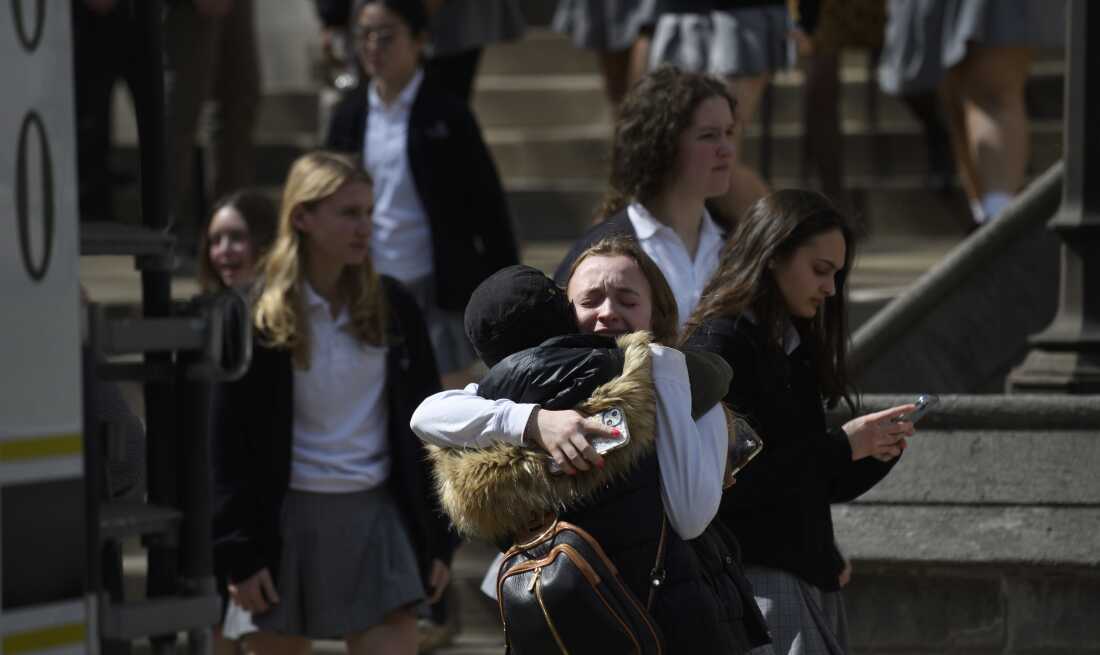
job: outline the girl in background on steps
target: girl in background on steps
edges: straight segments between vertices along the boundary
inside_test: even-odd
[[[704,203],[727,192],[730,185],[730,169],[733,159],[736,103],[721,80],[704,74],[683,72],[671,67],[663,67],[646,75],[629,91],[616,120],[612,147],[609,189],[597,223],[576,241],[553,275],[558,283],[564,286],[579,254],[606,237],[625,236],[636,240],[647,256],[654,261],[675,295],[679,320],[684,321],[699,300],[699,294],[716,267],[726,230],[713,219]]]
[[[205,293],[229,288],[248,290],[255,278],[258,264],[273,242],[278,218],[277,203],[258,189],[247,188],[230,194],[215,204],[209,221],[201,237],[198,276],[200,287]]]
[[[476,356],[463,331],[462,312],[474,288],[494,271],[518,263],[518,251],[501,182],[474,116],[466,105],[440,89],[424,73],[421,62],[429,16],[420,0],[368,0],[358,3],[353,20],[357,53],[371,81],[345,97],[334,111],[327,135],[327,147],[354,155],[373,178],[376,203],[370,247],[372,261],[379,272],[400,280],[417,300],[424,315],[445,387],[460,387],[472,380]]]
[[[975,227],[996,218],[1022,188],[1027,170],[1031,133],[1025,98],[1025,88],[1037,48],[1062,47],[1065,38],[1066,4],[1063,0],[889,0],[885,42],[879,72],[880,85],[886,93],[902,95],[937,89],[945,104],[958,173],[970,205]]]

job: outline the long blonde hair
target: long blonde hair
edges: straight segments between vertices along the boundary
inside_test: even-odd
[[[261,289],[254,311],[254,323],[267,346],[290,349],[295,366],[306,370],[310,365],[310,337],[303,302],[303,286],[307,253],[298,230],[293,223],[293,215],[300,208],[310,211],[349,182],[360,182],[372,185],[370,177],[349,158],[335,153],[316,151],[299,157],[292,165],[284,188],[276,240],[262,263]],[[384,342],[387,307],[380,279],[368,257],[361,266],[346,266],[339,279],[339,285],[347,301],[352,333],[363,342],[372,345],[380,345]]]

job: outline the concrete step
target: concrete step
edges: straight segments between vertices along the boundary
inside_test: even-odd
[[[483,127],[544,127],[548,126],[610,124],[611,119],[600,76],[591,70],[587,73],[555,74],[517,74],[505,75],[483,74],[479,76],[474,97],[474,108]],[[869,100],[877,102],[878,121],[889,124],[915,123],[913,116],[901,99],[881,93],[876,84],[868,84],[868,70],[853,67],[842,70],[841,115],[850,119],[869,120]],[[1034,119],[1056,119],[1062,116],[1063,66],[1057,62],[1043,62],[1036,65],[1027,87],[1028,107]],[[804,74],[797,69],[777,75],[772,85],[772,122],[800,124],[803,119]]]
[[[943,192],[930,190],[921,175],[899,175],[885,179],[863,176],[850,176],[846,182],[855,203],[857,218],[865,219],[875,237],[922,236],[962,236],[969,227],[969,210],[960,189],[953,188]],[[524,241],[573,240],[590,225],[604,196],[605,186],[601,181],[583,179],[550,180],[543,178],[509,178],[506,183],[509,201],[519,238]],[[808,186],[796,178],[778,178],[773,180],[773,188],[798,188]]]
[[[474,109],[482,128],[610,125],[612,119],[600,77],[592,68],[581,72],[557,74],[496,74],[482,72],[477,79],[473,100]],[[321,124],[318,88],[271,91],[262,98],[256,131],[261,134],[306,133],[323,134],[325,126]],[[849,119],[869,121],[868,101],[872,98],[877,102],[878,120],[886,124],[913,124],[915,119],[900,99],[879,92],[876,86],[868,84],[868,70],[851,67],[842,70],[841,115]],[[1062,62],[1040,62],[1035,65],[1026,90],[1029,112],[1034,120],[1061,119],[1064,76]],[[772,86],[772,122],[778,124],[800,124],[802,120],[804,74],[797,69],[777,75]],[[132,118],[125,115],[130,112],[128,102],[118,93],[115,132],[122,141],[134,141]]]
[[[603,179],[606,175],[610,141],[606,126],[595,126],[535,129],[511,129],[499,128],[485,130],[486,139],[499,168],[507,178],[584,178]],[[848,175],[878,176],[885,178],[893,175],[922,173],[927,171],[924,133],[914,125],[880,125],[876,135],[870,126],[858,121],[846,121],[844,125],[844,160]],[[773,127],[771,141],[772,175],[779,177],[799,177],[802,155],[801,127],[777,125]],[[1060,121],[1037,121],[1032,123],[1032,170],[1042,170],[1061,157],[1062,141]],[[761,141],[760,130],[751,125],[746,131],[742,149],[742,160],[754,167],[758,166]]]
[[[598,70],[596,53],[592,50],[575,48],[568,37],[554,32],[547,27],[530,25],[523,40],[507,44],[496,44],[485,49],[480,66],[481,74],[559,74],[590,73]],[[841,67],[848,69],[867,69],[868,51],[852,49],[841,54]],[[1064,51],[1057,49],[1038,52],[1035,60],[1037,64],[1062,61],[1064,57]],[[525,11],[528,2],[541,0],[524,0]]]
[[[505,179],[606,179],[610,138],[608,126],[598,125],[533,128],[493,128],[484,130],[485,137],[497,165]],[[877,134],[865,122],[852,120],[844,123],[844,162],[849,176],[876,176],[883,180],[898,175],[913,175],[927,172],[925,137],[920,128],[910,123],[900,125],[881,124]],[[281,185],[293,160],[319,143],[315,132],[257,134],[254,159],[256,184]],[[802,128],[796,125],[777,125],[772,128],[771,145],[772,176],[776,178],[800,178],[802,165]],[[1063,144],[1060,121],[1032,121],[1032,155],[1029,171],[1041,171],[1060,158]],[[742,160],[754,168],[759,166],[762,137],[759,126],[747,128],[742,146]],[[119,170],[137,171],[137,150],[133,141],[120,141],[116,147],[115,160]]]

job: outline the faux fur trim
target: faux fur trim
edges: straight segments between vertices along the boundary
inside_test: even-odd
[[[597,388],[588,400],[575,407],[582,414],[591,415],[615,406],[624,408],[632,440],[625,446],[604,456],[605,468],[575,476],[552,475],[547,468],[549,460],[541,450],[504,444],[482,449],[445,449],[429,445],[429,453],[442,506],[459,532],[465,535],[499,541],[527,531],[549,514],[555,514],[582,501],[607,484],[629,474],[639,460],[654,449],[656,399],[653,384],[649,332],[636,332],[619,338],[617,343],[626,358],[622,374]]]

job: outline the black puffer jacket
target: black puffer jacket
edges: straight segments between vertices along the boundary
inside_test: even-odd
[[[669,531],[664,565],[667,577],[657,593],[652,611],[670,653],[741,653],[769,641],[765,622],[754,602],[751,587],[741,569],[736,539],[716,522],[697,538],[688,542]],[[656,451],[651,445],[626,474],[615,477],[592,494],[561,513],[562,518],[587,530],[598,540],[636,596],[644,603],[650,591],[649,577],[654,565],[661,525],[660,469]],[[588,398],[597,387],[623,373],[624,353],[608,338],[591,335],[577,335],[552,339],[540,346],[513,355],[496,365],[479,384],[479,395],[488,398],[508,398],[518,402],[535,402],[547,409],[569,409]],[[698,417],[714,406],[717,394],[693,388],[693,414]],[[693,354],[690,370],[705,370],[705,354]]]

